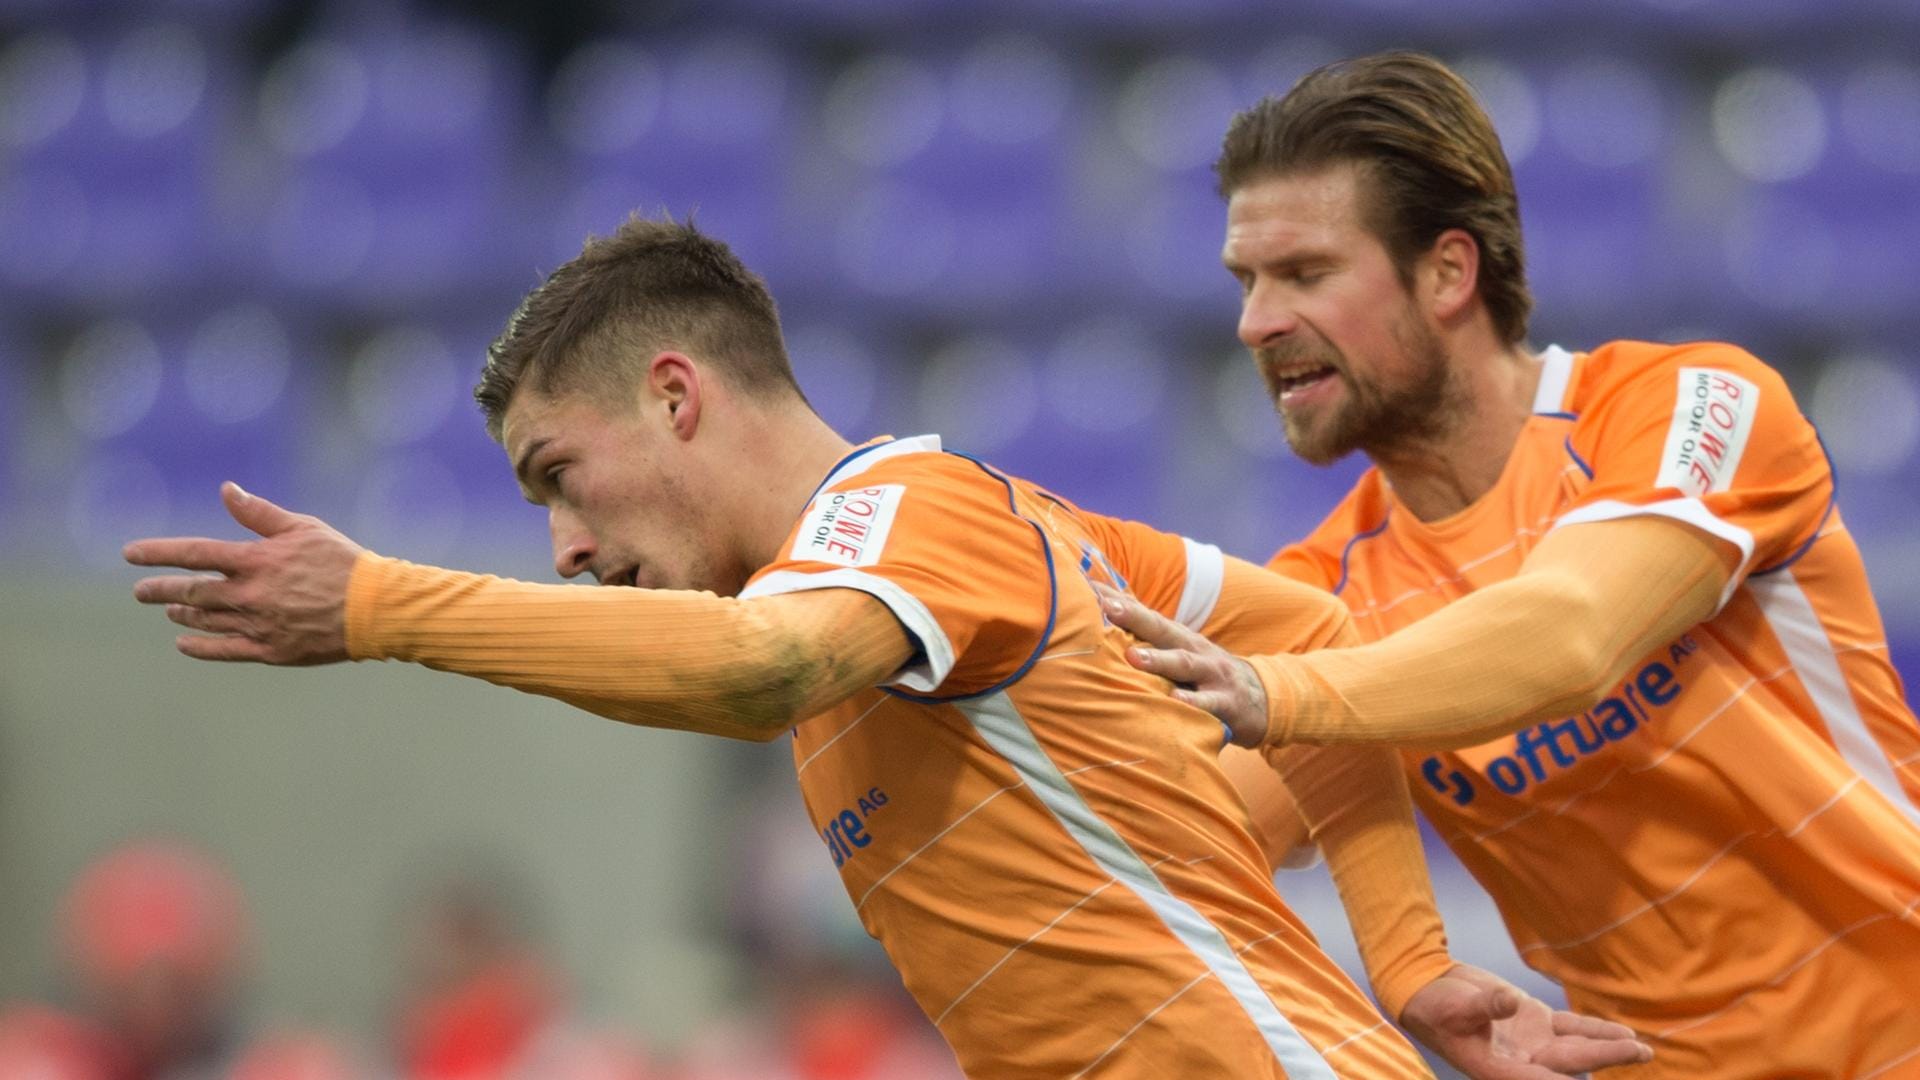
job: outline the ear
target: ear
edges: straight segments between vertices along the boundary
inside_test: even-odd
[[[1435,319],[1442,323],[1454,322],[1468,312],[1476,298],[1480,252],[1478,243],[1468,231],[1456,228],[1442,232],[1421,260],[1420,274],[1423,297]]]
[[[649,405],[663,416],[676,438],[684,441],[692,438],[698,427],[703,400],[703,373],[693,359],[681,352],[665,351],[656,355],[649,364],[646,392]]]

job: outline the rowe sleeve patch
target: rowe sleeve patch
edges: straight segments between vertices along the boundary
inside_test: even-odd
[[[1679,369],[1678,394],[1655,486],[1676,489],[1694,498],[1725,490],[1731,485],[1748,441],[1759,404],[1759,387],[1741,376],[1717,369],[1686,367]]]
[[[819,496],[801,523],[791,553],[792,560],[821,562],[850,567],[872,565],[880,560],[905,489],[903,485],[893,484],[840,492],[826,492]]]

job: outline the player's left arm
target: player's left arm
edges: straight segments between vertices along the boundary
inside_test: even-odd
[[[771,739],[805,718],[894,675],[914,654],[909,636],[885,605],[865,593],[836,588],[742,600],[695,592],[541,585],[406,563],[373,555],[314,517],[294,514],[229,484],[222,494],[235,519],[261,535],[259,540],[162,539],[134,541],[124,552],[130,563],[218,573],[156,576],[135,585],[136,599],[166,606],[168,618],[194,632],[177,638],[179,650],[195,658],[304,666],[353,659],[400,659],[548,696],[619,721],[755,740]]]

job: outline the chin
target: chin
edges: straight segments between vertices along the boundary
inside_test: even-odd
[[[1305,424],[1297,424],[1289,420],[1284,426],[1285,438],[1294,454],[1311,465],[1323,467],[1331,465],[1346,457],[1356,449],[1351,440],[1343,437],[1345,432],[1309,429]]]

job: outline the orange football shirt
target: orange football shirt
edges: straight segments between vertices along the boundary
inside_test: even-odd
[[[1731,345],[1616,342],[1582,355],[1548,349],[1534,410],[1495,488],[1448,519],[1422,523],[1403,509],[1374,469],[1309,538],[1276,554],[1271,568],[1332,591],[1348,604],[1362,637],[1374,641],[1480,587],[1512,577],[1540,537],[1554,528],[1637,515],[1663,515],[1717,537],[1739,553],[1740,565],[1715,616],[1646,656],[1592,709],[1458,752],[1403,752],[1416,802],[1496,902],[1524,960],[1565,987],[1572,1007],[1630,1024],[1655,1046],[1656,1061],[1620,1075],[1692,1077],[1866,1077],[1920,1074],[1920,732],[1893,668],[1860,556],[1834,504],[1835,479],[1817,437],[1777,372]]]
[[[1105,621],[1089,580],[1121,581],[1201,622],[1217,600],[1222,564],[1218,549],[1093,518],[1033,486],[941,448],[930,436],[868,444],[843,461],[821,485],[776,561],[754,576],[741,597],[823,588],[856,588],[885,602],[918,644],[918,655],[895,679],[795,728],[793,746],[804,802],[866,928],[884,945],[908,988],[972,1076],[1002,1080],[1081,1077],[1428,1077],[1417,1053],[1328,957],[1281,900],[1220,764],[1221,724],[1165,695],[1165,683],[1126,664],[1128,637]],[[1303,607],[1346,620],[1338,608],[1303,587]]]

